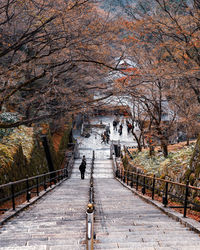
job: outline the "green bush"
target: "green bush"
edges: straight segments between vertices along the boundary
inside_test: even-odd
[[[1,113],[0,116],[0,121],[3,123],[13,123],[18,121],[19,120],[18,115],[17,113],[5,112],[3,113]],[[0,141],[4,136],[8,136],[11,133],[13,132],[13,128],[0,128]]]

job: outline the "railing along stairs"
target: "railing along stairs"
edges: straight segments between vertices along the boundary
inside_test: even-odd
[[[93,155],[92,160],[90,180],[89,195],[89,201],[86,213],[86,249],[89,250],[93,250],[94,240],[94,209],[95,211],[94,204],[94,182],[93,178],[94,166],[95,153],[93,150]]]

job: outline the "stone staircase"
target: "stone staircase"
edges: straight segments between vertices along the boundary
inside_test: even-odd
[[[95,160],[95,181],[94,179],[96,208],[94,230],[96,234],[96,239],[94,249],[102,249],[151,250],[170,250],[175,249],[180,250],[200,250],[200,240],[199,235],[191,231],[176,221],[170,218],[154,206],[148,204],[135,195],[129,190],[112,177],[112,162],[107,160],[103,161],[101,160]],[[104,173],[108,173],[109,172],[105,179]]]
[[[94,170],[95,206],[95,220],[94,229],[96,236],[94,249],[154,250],[200,250],[200,239],[198,234],[193,232],[176,221],[170,218],[155,207],[145,202],[135,195],[118,181],[113,178],[112,161],[108,159],[109,155],[109,149],[106,144],[102,150],[97,150],[96,155]],[[43,197],[28,209],[20,213],[0,228],[0,250],[71,250],[86,249],[85,241],[86,227],[86,215],[85,215],[88,199],[89,183],[92,149],[83,146],[79,156],[86,155],[87,165],[85,179],[81,181],[80,177],[79,166],[82,159],[76,159],[70,180],[66,181]]]
[[[96,179],[94,180],[101,178],[108,178],[113,179],[112,161],[113,160],[107,160],[109,159],[104,160],[102,159],[100,160],[95,160],[94,171],[94,175],[92,176]]]
[[[85,245],[84,243],[85,239],[86,223],[85,214],[88,201],[89,179],[89,174],[87,174],[85,179],[81,181],[80,177],[79,166],[81,161],[80,159],[75,161],[73,172],[71,178],[63,183],[58,187],[43,197],[36,203],[27,210],[20,213],[19,215],[12,219],[0,228],[0,250],[25,250],[23,249],[32,250],[68,250],[85,249]],[[89,173],[90,169],[90,161],[88,158],[87,163],[87,172]]]

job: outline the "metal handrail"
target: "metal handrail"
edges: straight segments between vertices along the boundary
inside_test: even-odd
[[[46,174],[36,175],[38,176],[33,176],[28,178],[29,180],[33,180],[37,178],[43,177],[51,174],[57,173],[62,170],[63,170],[65,169],[60,169],[55,171],[44,173]],[[22,179],[17,181],[11,182],[4,184],[0,185],[0,188],[9,187],[7,186],[18,184],[26,181],[28,179],[26,178]]]
[[[0,199],[0,204],[2,204],[7,201],[11,200],[12,202],[12,209],[15,210],[16,208],[16,202],[15,198],[19,196],[19,195],[26,194],[26,201],[29,202],[31,198],[31,194],[35,192],[38,197],[39,195],[41,186],[45,190],[45,192],[48,187],[52,188],[52,182],[55,184],[63,180],[65,180],[69,178],[71,174],[74,160],[74,156],[72,155],[71,159],[66,167],[61,169],[49,172],[35,176],[25,178],[17,181],[11,182],[1,185],[0,184],[1,193],[9,193],[5,195]],[[0,212],[1,210],[5,211],[10,209],[1,209],[0,207]]]
[[[134,184],[137,191],[141,186],[141,191],[143,195],[146,193],[146,190],[151,191],[151,197],[153,201],[154,199],[155,192],[159,193],[157,194],[162,194],[162,201],[165,208],[168,204],[169,198],[172,198],[183,204],[182,206],[177,206],[179,208],[183,208],[183,216],[186,217],[187,209],[188,208],[192,208],[188,206],[191,205],[196,209],[200,210],[200,205],[195,203],[194,202],[193,200],[189,200],[190,195],[193,191],[198,192],[196,191],[200,191],[200,188],[198,187],[193,186],[189,185],[189,181],[188,179],[186,184],[185,184],[172,181],[155,177],[155,175],[151,176],[120,168],[119,167],[116,161],[115,157],[113,157],[113,161],[115,161],[114,165],[116,165],[116,177],[128,185],[129,185],[133,188]],[[178,196],[172,193],[170,193],[170,185],[175,185],[185,190],[182,196]],[[173,206],[173,208],[176,207],[176,206]]]
[[[93,150],[93,154],[91,168],[90,182],[89,193],[89,201],[86,213],[86,244],[87,250],[93,250],[94,238],[94,184],[93,179],[94,165],[95,153]]]

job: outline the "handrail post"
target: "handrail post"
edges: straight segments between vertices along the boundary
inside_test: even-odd
[[[131,179],[131,188],[133,188],[133,182],[134,174],[132,172]]]
[[[66,178],[65,177],[65,169],[62,169],[62,179]]]
[[[138,186],[139,176],[136,172],[136,190],[138,190]]]
[[[66,178],[68,178],[68,169],[66,167]]]
[[[45,192],[47,187],[46,184],[46,176],[44,174],[44,183],[43,185],[44,187]]]
[[[129,170],[127,170],[127,184],[128,186],[129,176]]]
[[[57,183],[57,173],[54,173],[54,177],[53,175],[54,179],[53,177],[54,183],[55,186]]]
[[[51,179],[51,175],[49,175],[49,183],[50,189],[52,186]]]
[[[14,184],[12,184],[11,187],[12,203],[12,207],[14,211],[15,209],[15,195],[14,188]]]
[[[189,189],[188,184],[189,186],[189,180],[187,180],[186,185],[185,194],[184,209],[184,213],[183,217],[186,217],[187,210],[187,206],[188,200]]]
[[[31,197],[31,194],[29,190],[29,179],[27,175],[26,184],[26,198],[27,202],[29,202]]]
[[[36,188],[37,196],[39,196],[39,180],[37,176],[36,181]]]
[[[145,180],[145,176],[143,177],[143,181],[142,194],[144,195],[146,193]]]
[[[57,181],[59,184],[60,180],[60,171],[56,171],[57,177]]]
[[[155,188],[155,174],[153,177],[152,190],[152,200],[154,200]]]
[[[164,207],[166,207],[168,203],[168,182],[166,182],[165,189],[165,196],[163,196],[163,201]]]

